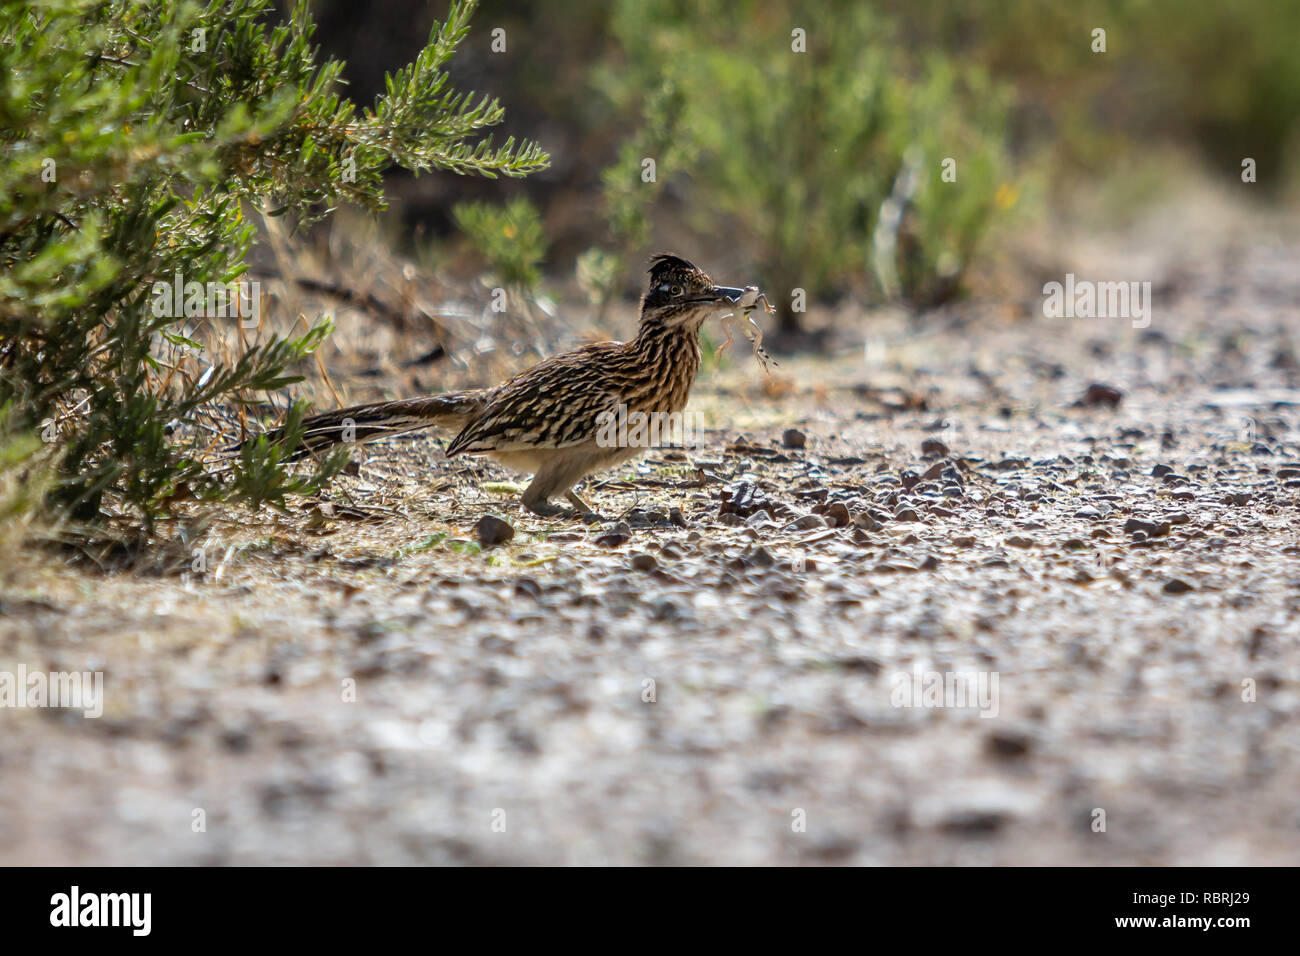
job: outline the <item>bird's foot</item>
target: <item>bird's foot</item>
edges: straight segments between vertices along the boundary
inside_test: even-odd
[[[542,517],[549,518],[572,515],[572,510],[558,505],[553,504],[547,501],[535,503],[524,502],[524,507],[533,514]]]
[[[550,518],[564,518],[572,520],[580,520],[587,524],[595,524],[604,521],[604,517],[588,508],[569,508],[545,502],[546,503],[525,505],[528,511],[541,517]]]

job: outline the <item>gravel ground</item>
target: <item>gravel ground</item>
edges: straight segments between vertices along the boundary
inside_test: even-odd
[[[0,709],[0,863],[325,864],[401,863],[1294,864],[1300,856],[1300,393],[1300,238],[1292,228],[1248,222],[1214,230],[1189,215],[1154,219],[1113,245],[1094,241],[1050,278],[1151,279],[1153,320],[1044,318],[1040,282],[1026,284],[1022,302],[969,303],[915,324],[894,316],[841,316],[842,353],[827,361],[787,360],[772,384],[749,361],[701,381],[692,404],[710,425],[694,450],[656,452],[583,495],[611,518],[592,527],[522,515],[489,467],[444,462],[432,438],[373,448],[346,487],[357,509],[231,519],[144,569],[120,574],[22,561],[0,590],[0,670],[104,671],[104,716],[57,709]],[[475,523],[493,513],[515,529],[509,543],[481,548]],[[976,700],[931,694],[933,675],[975,680]],[[192,568],[193,545],[202,544],[205,570]]]

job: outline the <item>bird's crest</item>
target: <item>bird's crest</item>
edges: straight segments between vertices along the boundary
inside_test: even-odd
[[[680,257],[670,254],[659,254],[652,257],[649,272],[652,284],[657,283],[667,278],[704,277],[703,272],[690,262]]]

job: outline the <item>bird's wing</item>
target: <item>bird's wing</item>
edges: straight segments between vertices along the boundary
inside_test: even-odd
[[[447,449],[448,456],[466,452],[500,451],[505,452],[544,448],[564,448],[582,444],[595,438],[604,420],[603,413],[617,414],[621,393],[603,361],[613,358],[619,343],[605,342],[591,345],[548,359],[517,375],[499,388],[484,410],[455,437]]]

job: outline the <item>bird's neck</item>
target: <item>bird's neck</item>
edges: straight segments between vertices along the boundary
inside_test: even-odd
[[[689,323],[669,325],[652,322],[642,324],[635,339],[628,343],[629,350],[644,378],[644,387],[637,390],[642,410],[674,412],[681,411],[685,406],[700,363],[699,336],[699,323]]]

